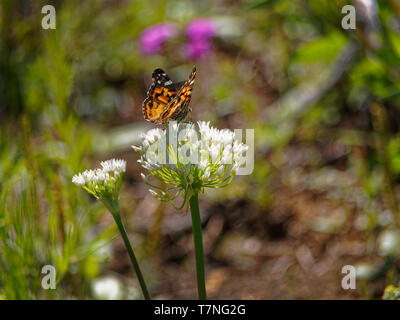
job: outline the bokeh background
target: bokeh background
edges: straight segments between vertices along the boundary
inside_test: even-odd
[[[104,298],[141,299],[141,294],[125,249],[110,215],[101,204],[70,182],[74,174],[112,157],[128,160],[121,197],[122,215],[154,298],[193,299],[197,297],[190,215],[185,210],[179,212],[152,197],[140,176],[142,170],[130,145],[140,143],[139,133],[154,126],[143,119],[141,108],[154,68],[161,67],[176,81],[186,80],[193,65],[197,65],[198,73],[192,99],[193,120],[205,120],[220,128],[251,128],[255,130],[255,167],[252,175],[237,177],[227,189],[206,191],[201,197],[208,296],[217,299],[381,299],[386,286],[397,285],[399,272],[400,234],[399,190],[400,174],[400,1],[288,0],[210,0],[202,1],[92,0],[44,1],[1,0],[0,5],[0,297],[4,299],[89,299]],[[41,268],[49,263],[57,269],[57,290],[44,290],[41,286]],[[356,30],[343,30],[341,9],[346,3],[356,6],[357,26]],[[41,7],[50,3],[56,7],[56,30],[43,30]],[[357,267],[357,289],[345,291],[341,285],[344,265]]]

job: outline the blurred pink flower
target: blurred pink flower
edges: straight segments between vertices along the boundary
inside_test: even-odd
[[[209,39],[202,39],[200,38],[196,40],[188,40],[182,48],[181,52],[183,57],[188,60],[197,60],[202,58],[206,56],[212,51],[212,47],[211,42]]]
[[[216,29],[212,20],[202,18],[191,21],[187,26],[186,29],[186,34],[189,40],[195,40],[200,39],[204,40],[210,38],[216,34]]]
[[[176,36],[178,32],[178,29],[176,25],[172,23],[159,23],[145,29],[141,34],[139,40],[140,47],[142,52],[148,54],[154,54],[160,52],[165,41]]]
[[[187,26],[185,32],[188,40],[186,44],[182,47],[182,54],[185,59],[192,60],[197,60],[202,58],[208,55],[212,50],[211,37],[216,34],[216,29],[212,21],[212,20],[202,18],[191,21]]]

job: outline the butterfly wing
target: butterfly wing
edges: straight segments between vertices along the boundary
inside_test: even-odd
[[[161,69],[158,68],[153,71],[152,76],[152,83],[147,93],[147,96],[143,103],[142,108],[145,119],[152,122],[156,123],[160,123],[159,119],[161,115],[167,108],[169,104],[173,99],[176,95],[177,92],[174,85],[172,81],[165,72]]]
[[[187,81],[183,85],[177,93],[171,100],[168,104],[166,108],[161,112],[157,119],[159,123],[165,123],[170,119],[178,121],[178,122],[183,121],[190,119],[191,115],[190,101],[193,88],[195,80],[196,72],[196,67],[194,67]]]

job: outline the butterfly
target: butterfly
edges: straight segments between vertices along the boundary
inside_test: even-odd
[[[191,121],[191,111],[190,101],[196,74],[196,67],[193,67],[192,71],[187,81],[179,83],[174,83],[162,69],[158,68],[153,71],[152,76],[152,83],[147,93],[147,96],[143,103],[142,107],[144,118],[148,121],[166,126],[170,120],[180,122]]]

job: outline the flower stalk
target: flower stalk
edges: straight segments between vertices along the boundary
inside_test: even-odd
[[[206,300],[207,298],[206,294],[205,277],[204,258],[202,238],[202,230],[200,216],[198,200],[198,191],[194,191],[189,201],[190,208],[192,220],[192,224],[194,244],[196,261],[197,286],[198,290],[198,296],[199,300]]]
[[[111,201],[102,201],[108,209],[112,215],[117,225],[122,238],[129,255],[131,261],[139,282],[143,295],[146,300],[151,300],[151,298],[148,290],[143,276],[137,260],[131,245],[121,218],[120,210],[118,200]]]

